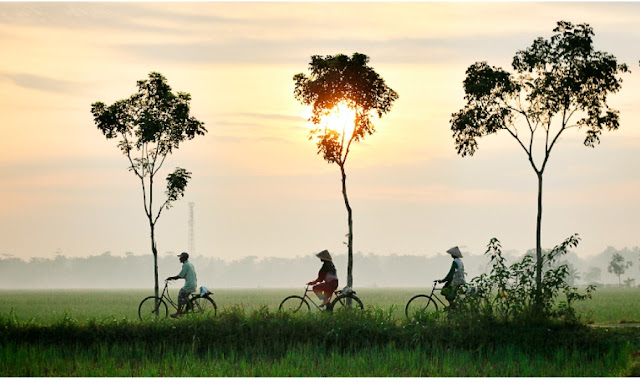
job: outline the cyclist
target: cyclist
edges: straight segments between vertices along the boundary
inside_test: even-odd
[[[178,257],[182,264],[182,268],[179,274],[175,276],[166,278],[169,280],[174,280],[182,278],[185,279],[185,284],[180,290],[178,296],[178,308],[176,313],[171,315],[172,318],[178,318],[182,313],[183,306],[187,304],[191,293],[196,292],[197,281],[195,268],[188,260],[189,256],[187,252],[182,252]]]
[[[455,308],[455,300],[458,290],[458,286],[466,283],[465,279],[464,266],[461,260],[463,256],[457,246],[446,251],[453,257],[453,262],[449,271],[449,272],[445,278],[436,281],[440,283],[445,283],[440,293],[448,300],[450,308]]]
[[[327,250],[324,250],[316,255],[322,262],[323,264],[318,274],[318,278],[307,283],[307,285],[313,285],[313,291],[322,302],[319,306],[322,307],[328,304],[333,293],[338,287],[338,279],[336,269],[332,261],[332,258]]]

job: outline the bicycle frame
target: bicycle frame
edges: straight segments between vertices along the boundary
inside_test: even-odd
[[[309,295],[308,297],[308,292],[312,292],[313,291],[313,287],[309,288],[308,284],[305,288],[305,291],[302,297],[302,298],[307,300],[313,304],[318,310],[322,311],[323,309],[323,307],[321,307],[313,301],[313,300]],[[330,297],[330,302],[326,305],[328,305],[331,303],[331,299],[337,295],[335,291],[334,291],[331,298]]]
[[[435,281],[430,295],[428,296],[431,298],[435,301],[436,299],[441,305],[446,306],[448,306],[448,304],[447,304],[441,300],[435,292],[437,290],[442,290],[442,288],[438,288],[436,287],[438,283],[439,282]]]
[[[178,308],[177,304],[172,300],[170,295],[168,292],[168,288],[169,280],[165,280],[165,285],[162,294],[161,293],[160,299],[169,303],[174,309]]]
[[[162,293],[160,297],[160,299],[165,301],[169,303],[173,308],[177,310],[178,308],[178,304],[173,301],[168,291],[168,285],[170,281],[171,280],[165,280],[165,286]],[[187,305],[187,309],[190,309],[191,304],[190,301]],[[190,295],[191,299],[196,294],[191,293]]]
[[[445,306],[449,306],[449,304],[440,299],[437,294],[435,294],[436,289],[437,290],[441,290],[444,288],[437,288],[436,286],[438,283],[438,281],[435,281],[430,295],[428,296],[437,301],[442,305]],[[468,287],[467,289],[475,288],[475,284],[471,284],[465,283],[455,288],[459,288],[460,286],[465,285]],[[459,293],[458,295],[458,299],[461,295],[463,296],[470,292],[464,291]]]

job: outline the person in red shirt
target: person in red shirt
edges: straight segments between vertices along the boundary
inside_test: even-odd
[[[307,283],[307,285],[313,285],[313,291],[322,302],[319,307],[322,307],[328,304],[334,291],[338,288],[338,279],[336,269],[332,261],[332,258],[327,250],[324,250],[316,255],[322,262],[322,266],[318,274],[318,278]]]

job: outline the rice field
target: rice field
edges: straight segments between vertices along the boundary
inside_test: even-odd
[[[139,302],[145,297],[153,294],[153,290],[41,290],[25,291],[3,290],[0,294],[0,314],[12,312],[21,321],[33,320],[38,323],[52,323],[67,315],[81,322],[93,319],[103,319],[110,318],[136,320]],[[600,324],[613,323],[640,323],[640,288],[608,288],[595,291],[592,299],[576,303],[575,307],[585,318],[587,322]],[[305,293],[302,288],[293,289],[226,289],[214,291],[213,299],[216,301],[219,311],[233,307],[240,307],[249,313],[264,306],[273,311],[277,310],[280,303],[286,296]],[[409,289],[395,288],[357,288],[357,294],[368,309],[380,309],[390,313],[399,320],[404,319],[404,308],[408,300],[416,294],[430,292],[424,289],[413,288]],[[177,287],[171,290],[172,300],[177,301]]]

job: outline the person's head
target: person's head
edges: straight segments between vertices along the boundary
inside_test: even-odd
[[[184,252],[182,252],[178,257],[181,263],[183,263],[188,260],[189,256],[188,253]]]
[[[331,256],[327,250],[324,250],[319,253],[315,255],[322,261],[332,261],[332,260]]]
[[[461,258],[463,257],[458,247],[456,246],[452,248],[446,251],[453,257],[451,258]]]

